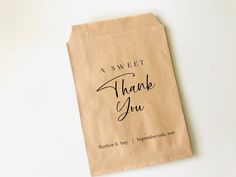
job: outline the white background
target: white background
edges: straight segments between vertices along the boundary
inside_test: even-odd
[[[151,1],[145,0],[136,1],[118,0],[101,0],[97,1],[83,0],[0,0],[0,177],[89,177],[89,169],[84,145],[72,75],[66,45],[72,24],[150,12],[154,13],[166,27],[178,83],[194,152],[193,157],[163,164],[105,175],[110,177],[128,177],[132,176],[141,177],[147,176],[174,177],[236,177],[236,171],[236,78],[236,0],[156,0]]]

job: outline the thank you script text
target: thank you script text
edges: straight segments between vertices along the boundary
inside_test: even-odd
[[[117,75],[118,76],[112,78],[100,85],[98,89],[96,91],[98,92],[105,91],[109,89],[113,90],[115,98],[117,99],[117,102],[115,106],[116,111],[119,113],[117,120],[122,121],[127,117],[129,113],[134,112],[140,112],[144,110],[144,105],[140,103],[135,105],[133,105],[131,99],[130,94],[136,94],[138,97],[138,93],[142,91],[150,92],[153,88],[154,89],[156,84],[152,82],[150,77],[148,73],[144,74],[144,78],[141,78],[141,82],[134,82],[138,80],[134,78],[136,77],[136,74],[133,72],[128,72],[123,74]],[[139,62],[143,65],[135,65],[137,66],[135,67],[142,66],[143,66],[144,62],[143,60],[139,60],[143,63]],[[132,65],[129,63],[130,64],[126,66],[131,66],[132,70],[133,68],[134,70],[135,66],[134,64]],[[120,98],[125,96],[125,101],[121,102]],[[125,65],[121,68],[125,70]],[[100,69],[103,70],[105,74],[105,69]],[[112,66],[113,69],[116,66]],[[137,62],[136,60],[134,63]],[[131,67],[126,67],[129,68]]]

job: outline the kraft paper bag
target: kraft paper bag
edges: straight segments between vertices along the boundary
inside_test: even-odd
[[[78,25],[73,26],[70,38],[67,44],[68,51],[71,64],[79,108],[81,121],[91,174],[92,176],[99,175],[115,171],[156,164],[187,157],[192,155],[187,129],[176,82],[164,27],[157,19],[154,15],[148,13],[140,15],[128,17]]]

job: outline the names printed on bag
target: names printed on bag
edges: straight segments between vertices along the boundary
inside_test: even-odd
[[[137,75],[133,72],[126,72],[126,73],[118,75],[101,84],[96,91],[98,92],[108,90],[106,89],[111,89],[114,91],[114,95],[117,100],[118,100],[115,106],[115,109],[119,114],[117,118],[118,122],[123,120],[127,117],[129,113],[136,112],[140,112],[144,110],[145,106],[140,103],[135,105],[133,104],[131,99],[130,94],[137,94],[142,91],[150,92],[151,90],[155,88],[156,84],[153,82],[148,73],[145,74],[142,82],[135,83],[134,80],[136,76]],[[142,67],[144,64],[144,60],[138,60],[133,62],[129,62],[126,64],[121,64],[117,65],[117,68],[114,64],[110,67],[110,71],[114,71],[117,69],[121,70],[122,69],[127,68]],[[123,102],[120,101],[120,97],[126,97],[126,100]],[[104,73],[106,73],[106,71],[103,67],[99,70]]]
[[[158,139],[167,137],[175,135],[175,132],[173,131],[168,131],[166,132],[162,132],[155,134],[151,134],[147,136],[139,137],[132,138],[128,140],[118,140],[110,143],[100,144],[98,146],[99,149],[104,149],[116,147],[121,146],[135,145],[136,144],[138,145],[140,143],[144,143],[148,141],[153,141],[158,140]]]

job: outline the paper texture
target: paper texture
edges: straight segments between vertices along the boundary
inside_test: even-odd
[[[164,27],[153,14],[143,14],[140,15],[73,26],[70,38],[67,44],[68,51],[71,64],[79,108],[81,121],[91,174],[92,175],[99,175],[115,171],[161,163],[168,161],[186,157],[192,154],[187,130],[179,96]]]

